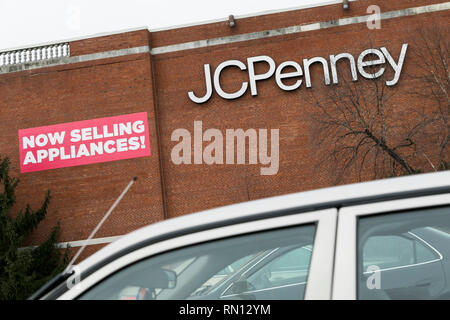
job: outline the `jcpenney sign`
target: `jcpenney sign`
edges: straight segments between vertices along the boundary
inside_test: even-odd
[[[257,82],[261,80],[270,79],[275,73],[275,80],[279,88],[286,91],[290,91],[298,89],[302,84],[304,79],[307,89],[312,87],[310,71],[311,65],[317,63],[323,66],[324,81],[326,85],[337,84],[339,77],[336,65],[339,60],[348,60],[353,82],[358,80],[358,73],[363,77],[367,79],[375,79],[381,77],[389,66],[394,72],[393,78],[385,81],[387,86],[394,86],[399,80],[408,47],[408,44],[403,44],[400,54],[398,58],[394,58],[387,48],[383,47],[379,49],[368,49],[363,51],[357,58],[348,53],[342,53],[335,55],[330,55],[328,60],[323,57],[316,57],[309,59],[303,59],[303,67],[298,63],[294,61],[287,61],[283,62],[277,66],[274,60],[270,57],[266,55],[257,56],[248,58],[246,64],[238,60],[228,60],[223,62],[218,65],[213,74],[209,64],[204,64],[204,69],[206,90],[206,94],[200,97],[196,95],[193,91],[188,91],[189,98],[194,102],[199,104],[204,103],[211,98],[213,91],[213,85],[216,93],[221,97],[225,99],[235,99],[244,95],[247,91],[249,86],[252,97],[258,95]],[[240,89],[235,92],[226,92],[222,89],[220,81],[220,76],[223,70],[229,67],[236,67],[243,71],[247,71],[249,81],[243,82]],[[267,63],[270,69],[266,72],[261,74],[255,74],[255,63]],[[298,79],[292,84],[285,84],[285,79]],[[366,67],[379,66],[376,72]],[[288,67],[295,69],[295,71],[285,72]]]

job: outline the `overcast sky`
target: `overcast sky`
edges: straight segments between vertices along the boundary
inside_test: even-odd
[[[13,0],[0,0],[0,50],[51,42],[94,34],[131,28],[147,26],[151,29],[156,29],[217,19],[227,18],[229,14],[240,15],[250,14],[268,10],[291,8],[314,3],[329,2],[329,0],[172,0]]]

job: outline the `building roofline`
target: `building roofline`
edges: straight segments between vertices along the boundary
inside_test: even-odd
[[[57,44],[84,40],[101,37],[114,35],[142,30],[146,30],[150,32],[158,32],[190,27],[198,26],[221,22],[227,21],[229,17],[224,17],[224,18],[208,20],[160,28],[150,28],[147,26],[134,27],[112,31],[103,32],[63,39],[27,45],[8,48],[0,49],[0,53],[27,49],[37,47],[48,46]],[[235,15],[235,19],[242,19],[261,16],[306,9],[319,7],[332,5],[342,3],[342,0],[329,0],[317,3],[300,6],[278,9],[261,11],[259,12],[241,15]],[[348,0],[351,2],[360,1],[358,0]]]
[[[330,0],[317,3],[305,5],[286,8],[280,9],[267,10],[261,11],[254,13],[239,15],[235,15],[234,17],[236,20],[274,14],[287,12],[307,9],[319,7],[332,5],[342,3],[342,0]],[[166,27],[158,28],[154,28],[148,29],[152,32],[156,32],[165,31],[183,28],[203,25],[221,22],[228,21],[228,17],[224,17],[226,18],[215,19],[196,22]],[[348,0],[351,2],[360,1],[358,0]]]
[[[61,43],[67,43],[95,38],[114,35],[119,34],[137,31],[144,30],[149,30],[147,26],[138,27],[123,29],[116,31],[104,32],[92,34],[84,36],[75,37],[58,40],[39,43],[22,46],[14,47],[10,48],[0,49],[0,53],[22,50],[31,48],[47,46],[55,45]]]

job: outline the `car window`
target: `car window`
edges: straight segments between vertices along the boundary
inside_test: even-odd
[[[159,294],[162,289],[156,287],[154,291],[151,291],[146,288],[141,287],[137,286],[126,286],[119,292],[116,298],[118,300],[151,300],[150,295],[155,296]],[[186,259],[178,261],[174,263],[168,264],[161,267],[165,270],[173,271],[177,276],[187,268],[196,258],[189,258],[191,259]]]
[[[197,289],[190,295],[191,297],[206,296],[210,292],[220,286],[225,282],[237,272],[253,259],[262,253],[258,252],[253,254],[248,255],[233,262],[215,274],[207,280]]]
[[[382,269],[411,266],[410,265],[429,262],[439,258],[439,255],[433,247],[419,238],[411,231],[400,236],[373,236],[367,239],[363,249],[363,259],[364,269],[367,270],[369,266],[376,266]]]
[[[358,298],[363,299],[450,299],[450,284],[448,280],[450,275],[450,233],[441,230],[447,230],[450,225],[450,208],[445,206],[437,208],[392,214],[363,216],[358,221]]]
[[[310,262],[312,250],[312,246],[303,247],[297,248],[287,252],[278,257],[268,265],[272,273],[294,272],[306,270],[308,269]]]
[[[414,240],[412,240],[402,236],[371,236],[366,242],[364,246],[363,253],[364,268],[366,269],[371,265],[375,265],[381,268],[388,268],[408,265],[414,263]]]
[[[423,263],[431,261],[440,258],[439,253],[434,250],[433,249],[429,244],[421,242],[418,240],[415,241],[416,251],[415,250],[416,258],[416,263]]]
[[[248,255],[235,261],[217,273],[216,276],[227,276],[231,274],[240,268],[244,265],[250,260],[254,257],[260,253],[258,253],[254,254]]]
[[[280,287],[285,286],[302,285],[306,284],[312,251],[312,246],[304,247],[297,248],[287,251],[283,250],[283,248],[279,248],[271,253],[272,257],[265,258],[270,262],[265,264],[255,272],[248,277],[248,281],[253,290],[260,290]]]
[[[160,299],[283,299],[290,298],[301,299],[304,295],[309,266],[309,259],[313,245],[315,230],[315,225],[311,224],[243,235],[195,245],[175,250],[142,260],[126,267],[105,279],[80,296],[79,299],[100,299],[104,300],[119,299]],[[252,292],[252,284],[248,277],[252,270],[260,270],[265,264],[273,266],[275,274],[280,282],[289,272],[298,273],[300,267],[304,281],[302,286],[290,288],[278,288],[269,293],[265,292]],[[282,249],[286,254],[278,264],[271,258],[264,259],[265,253]],[[232,296],[226,298],[221,294],[227,289]],[[309,248],[298,251],[286,252],[293,248]]]

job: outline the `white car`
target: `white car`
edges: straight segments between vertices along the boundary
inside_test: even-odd
[[[450,170],[438,173],[424,174],[328,188],[247,202],[192,214],[150,225],[129,234],[112,243],[78,264],[76,274],[59,275],[33,295],[30,299],[217,299],[221,300],[234,299],[450,299]]]

